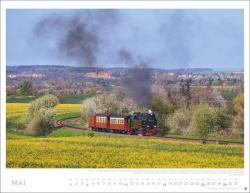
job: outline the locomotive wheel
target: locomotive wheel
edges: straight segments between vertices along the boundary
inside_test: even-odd
[[[143,132],[141,133],[136,134],[139,136],[145,136],[145,132]]]
[[[129,136],[130,135],[134,135],[134,131],[132,130],[130,131],[128,131]]]

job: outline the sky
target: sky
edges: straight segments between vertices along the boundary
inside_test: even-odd
[[[57,65],[80,66],[118,67],[137,66],[141,65],[154,68],[174,69],[179,68],[204,68],[243,69],[244,63],[244,14],[243,10],[237,9],[200,9],[196,10],[182,9],[137,10],[133,9],[97,10],[71,10],[19,9],[9,9],[7,12],[7,24],[6,28],[7,40],[7,66],[20,65]]]

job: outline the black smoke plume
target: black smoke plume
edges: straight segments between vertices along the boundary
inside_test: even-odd
[[[128,69],[126,76],[122,82],[122,86],[127,95],[131,97],[136,103],[142,106],[149,106],[152,100],[151,83],[152,70],[148,68],[143,65],[139,65],[132,68]]]
[[[98,67],[98,59],[108,58],[113,64],[118,61],[112,60],[118,56],[119,61],[117,65],[124,64],[128,67],[126,75],[123,78],[121,85],[126,94],[139,104],[149,106],[152,99],[151,85],[152,81],[152,69],[158,59],[161,64],[171,67],[171,65],[182,67],[187,67],[191,61],[189,45],[192,34],[190,28],[192,21],[184,11],[178,10],[174,11],[167,19],[160,17],[160,23],[155,33],[150,36],[142,31],[134,30],[134,34],[128,37],[127,42],[119,42],[119,34],[126,35],[122,30],[126,27],[130,28],[129,23],[132,21],[127,20],[126,15],[122,15],[122,11],[116,10],[80,10],[68,15],[61,14],[52,14],[38,22],[34,29],[35,36],[41,38],[45,41],[49,39],[56,42],[57,51],[61,59],[70,59],[80,66],[89,66]],[[153,43],[157,42],[159,46],[152,48],[148,46],[144,50],[144,44],[135,37],[141,37],[146,42]],[[146,49],[158,49],[159,55],[150,55],[150,51],[144,56]],[[101,67],[105,67],[105,65],[101,59],[100,63]],[[151,62],[144,58],[147,57],[153,58]],[[132,46],[127,48],[128,44]],[[118,41],[115,40],[118,36]]]
[[[96,64],[96,56],[98,52],[99,46],[99,39],[98,34],[93,31],[88,29],[89,27],[87,24],[78,17],[76,17],[71,20],[71,23],[69,27],[68,25],[64,35],[61,39],[59,45],[58,43],[59,49],[63,54],[78,61],[82,64],[86,64],[88,66],[92,66]]]
[[[120,60],[130,66],[127,71],[125,76],[123,79],[122,83],[122,87],[125,93],[130,97],[138,104],[142,106],[149,106],[152,100],[151,84],[152,74],[152,69],[150,69],[147,63],[139,59],[139,61],[135,59],[135,58],[129,51],[124,48],[122,48],[118,53]],[[140,63],[137,66],[136,63]]]
[[[134,63],[134,61],[133,57],[130,52],[128,52],[125,48],[121,48],[123,49],[120,49],[118,53],[120,61],[124,62],[126,64],[130,65]]]
[[[114,23],[115,23],[117,18],[115,10],[94,10],[88,11],[86,10],[77,12],[67,17],[62,15],[56,14],[52,14],[38,22],[33,31],[36,36],[40,38],[46,38],[52,36],[53,40],[57,40],[56,45],[58,54],[63,57],[71,59],[79,65],[84,66],[95,66],[97,62],[97,57],[102,46],[102,26],[109,27]]]

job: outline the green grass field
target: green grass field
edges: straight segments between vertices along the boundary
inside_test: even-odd
[[[97,94],[90,93],[89,94],[71,95],[62,96],[60,99],[60,102],[63,104],[79,104],[84,100],[91,97],[95,96]],[[29,103],[38,98],[40,96],[11,96],[7,97],[7,103]]]
[[[9,168],[244,168],[244,147],[240,145],[217,145],[183,142],[175,142],[157,139],[150,139],[133,136],[104,136],[99,133],[94,133],[91,131],[76,131],[66,130],[62,128],[55,130],[46,137],[35,137],[15,130],[16,127],[23,124],[29,104],[25,103],[7,103],[7,161],[6,166]],[[56,119],[60,119],[68,117],[73,117],[80,114],[80,104],[61,104],[56,106]]]
[[[239,93],[240,92],[228,91],[222,91],[220,92],[222,97],[226,100],[228,101],[232,101]]]
[[[38,98],[37,96],[9,96],[11,97],[7,97],[7,102],[10,103],[28,103]]]
[[[95,96],[96,94],[91,93],[89,94],[74,95],[64,96],[60,99],[61,103],[66,104],[79,104],[84,100],[91,97]]]

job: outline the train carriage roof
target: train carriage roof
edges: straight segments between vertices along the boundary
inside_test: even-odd
[[[114,118],[129,118],[130,115],[118,114],[111,114],[111,116],[109,117]]]
[[[98,113],[94,115],[97,115],[95,116],[106,117],[110,117],[111,114],[105,113]]]
[[[98,113],[94,115],[102,117],[120,118],[129,118],[130,116],[131,115],[120,114],[116,114],[102,113]]]

